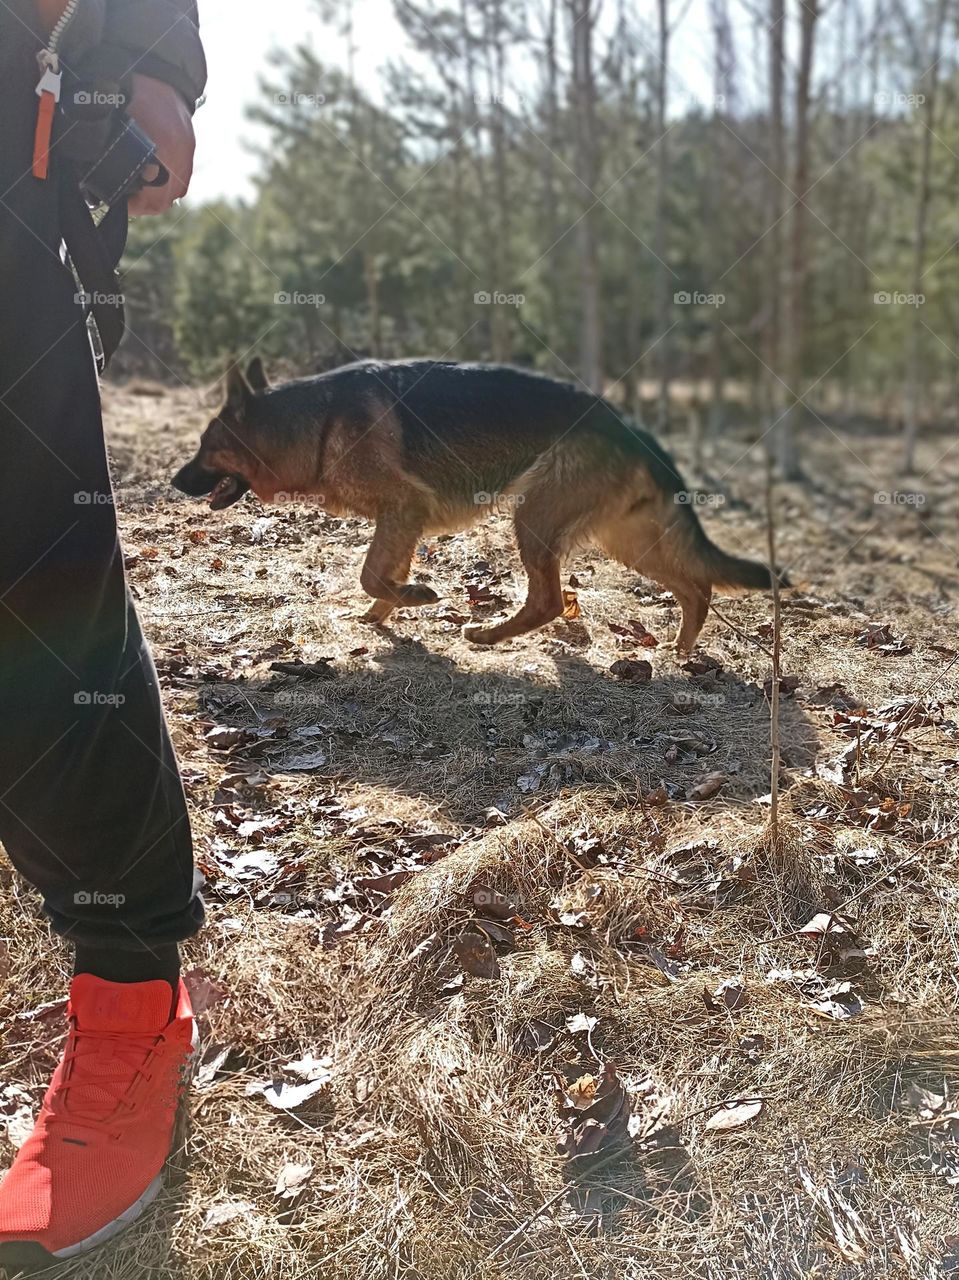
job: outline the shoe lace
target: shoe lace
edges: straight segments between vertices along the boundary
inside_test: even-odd
[[[122,1032],[82,1031],[74,1026],[64,1055],[61,1081],[49,1105],[53,1117],[76,1125],[98,1128],[125,1110],[132,1110],[129,1094],[140,1078],[151,1079],[148,1064],[161,1037],[154,1033],[136,1035]],[[116,1070],[94,1070],[92,1064],[117,1063]],[[111,1048],[108,1056],[105,1051],[106,1046]]]

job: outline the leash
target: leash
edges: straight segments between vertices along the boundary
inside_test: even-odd
[[[66,95],[62,94],[64,77],[58,51],[61,37],[76,13],[80,0],[53,1],[58,13],[45,47],[37,53],[40,78],[35,90],[38,98],[31,171],[37,181],[56,181],[62,239],[81,289],[76,298],[84,307],[84,318],[92,317],[100,340],[96,361],[101,373],[118,347],[125,330],[125,315],[117,268],[126,243],[128,226],[127,197],[145,186],[162,186],[170,178],[167,169],[157,160],[155,144],[124,111],[126,97],[119,83],[109,82],[84,83],[68,73]],[[52,139],[58,121],[68,125],[57,144]],[[52,179],[50,159],[53,146],[60,145]],[[105,206],[107,212],[97,222],[92,209]],[[144,172],[152,164],[158,171],[152,179],[145,179]]]

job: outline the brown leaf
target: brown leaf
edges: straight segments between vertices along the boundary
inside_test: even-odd
[[[209,976],[202,968],[195,968],[182,975],[188,991],[194,1014],[199,1015],[218,1004],[229,995],[228,989]]]
[[[275,661],[270,664],[270,670],[297,677],[311,679],[334,679],[337,673],[328,665],[336,660],[332,657],[323,657],[312,662],[305,662],[299,659],[288,662],[282,661]]]
[[[484,914],[503,921],[508,921],[519,915],[519,910],[516,904],[506,895],[483,883],[476,882],[467,891],[475,906],[482,909]]]
[[[718,659],[704,653],[682,664],[682,669],[687,671],[694,676],[702,676],[712,672],[719,672],[723,670],[722,664]]]
[[[513,931],[496,922],[475,917],[470,923],[471,926],[483,932],[495,943],[506,946],[512,946],[515,941]]]
[[[740,979],[732,978],[724,981],[711,993],[707,987],[703,991],[703,996],[706,1006],[712,1012],[724,1011],[735,1012],[744,1007],[748,1002],[745,988]]]
[[[401,869],[380,876],[360,878],[354,881],[355,888],[363,892],[371,893],[390,894],[407,882],[417,872],[412,869]]]
[[[779,685],[779,691],[782,696],[788,698],[794,696],[801,683],[801,677],[793,675],[780,676]],[[763,687],[766,698],[770,699],[772,695],[772,680],[771,678],[764,681]]]
[[[454,941],[453,950],[464,971],[478,978],[493,979],[499,977],[499,966],[495,951],[488,937],[482,932],[467,929]]]
[[[661,807],[668,803],[669,799],[669,795],[664,785],[660,783],[660,786],[650,791],[645,797],[645,803],[652,807]]]
[[[894,636],[889,624],[869,624],[863,632],[855,639],[857,644],[873,651],[889,655],[904,655],[912,652],[912,646],[902,639]]]
[[[564,589],[562,594],[563,596],[563,604],[562,617],[567,620],[575,620],[580,618],[581,614],[581,608],[578,601],[577,593],[573,590]]]
[[[694,801],[705,801],[717,794],[728,780],[727,774],[719,772],[714,772],[706,775],[701,781],[690,788],[687,793],[687,798]]]
[[[611,674],[624,681],[639,683],[645,683],[650,681],[652,677],[652,665],[646,660],[641,660],[625,658],[613,662],[609,669]]]
[[[555,1046],[559,1032],[555,1027],[541,1019],[530,1019],[518,1028],[516,1039],[518,1048],[522,1051],[528,1053],[549,1053]]]

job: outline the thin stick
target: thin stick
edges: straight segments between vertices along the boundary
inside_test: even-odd
[[[755,636],[751,636],[740,628],[734,623],[711,602],[708,609],[717,616],[723,624],[748,643],[753,645],[768,657],[772,657],[770,650],[765,647]]]
[[[874,779],[885,766],[891,757],[898,739],[909,725],[924,697],[944,678],[959,659],[959,653],[956,653],[947,664],[927,685],[922,688],[906,714],[899,723],[896,730],[891,737],[888,750],[882,759],[875,767],[869,776],[870,780]]]
[[[771,783],[770,833],[773,846],[778,848],[779,840],[778,809],[781,753],[779,711],[781,638],[781,617],[778,575],[776,569],[775,528],[773,513],[773,485],[771,460],[767,452],[766,461],[766,483],[765,487],[768,551],[773,603],[772,681],[770,704]]]
[[[518,1237],[524,1233],[537,1219],[565,1195],[576,1188],[577,1181],[565,1181],[558,1191],[551,1196],[488,1254],[487,1261],[492,1261]],[[584,1171],[588,1177],[624,1156],[629,1149],[628,1144],[623,1144]]]

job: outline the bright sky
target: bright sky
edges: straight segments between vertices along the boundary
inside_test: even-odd
[[[207,100],[195,117],[199,148],[191,195],[194,201],[249,194],[257,160],[247,149],[257,130],[245,117],[244,108],[257,98],[258,77],[268,70],[269,51],[309,40],[323,63],[346,67],[346,41],[331,28],[322,24],[312,0],[199,0],[201,27],[209,69]],[[682,113],[684,88],[700,102],[711,93],[709,0],[671,0],[670,9],[676,16],[672,44],[671,108]],[[378,72],[389,61],[409,52],[402,30],[393,15],[393,0],[354,0],[354,31],[357,79],[373,97],[378,97]],[[731,6],[737,37],[742,89],[747,93],[760,71],[754,60],[756,49],[745,5],[734,2]],[[652,51],[655,7],[652,0],[638,0]],[[617,4],[612,0],[604,0],[600,25],[614,17]]]
[[[250,191],[250,178],[256,168],[256,160],[246,148],[257,130],[245,119],[244,107],[256,99],[258,77],[269,69],[266,61],[271,48],[297,45],[309,37],[322,61],[345,66],[345,41],[320,22],[312,0],[203,0],[199,0],[201,27],[209,70],[206,101],[194,119],[199,145],[191,195],[197,201],[225,195],[243,195]],[[355,0],[356,75],[367,86],[375,85],[377,69],[396,55],[403,42],[401,31],[393,16],[391,0]]]

